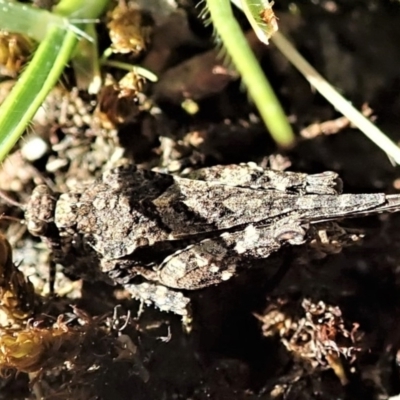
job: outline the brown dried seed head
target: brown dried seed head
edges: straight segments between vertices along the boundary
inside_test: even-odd
[[[30,281],[26,279],[22,272],[12,263],[12,249],[6,238],[0,234],[0,307],[7,315],[11,322],[24,320],[30,317],[33,313],[36,299],[35,296],[34,288]]]
[[[132,121],[137,117],[141,110],[141,101],[139,97],[144,88],[145,82],[144,78],[139,75],[134,71],[128,73],[118,82],[113,82],[103,87],[99,95],[98,108],[97,106],[96,112],[105,128],[111,129],[126,122]]]
[[[14,77],[16,76],[27,59],[33,48],[33,42],[27,37],[21,34],[11,33],[4,31],[0,31],[0,73],[9,76]]]
[[[138,8],[132,6],[130,7],[119,5],[113,10],[109,14],[110,21],[107,25],[112,43],[112,48],[115,53],[120,53],[124,54],[131,53],[138,55],[145,50],[149,42],[152,29],[152,22],[150,18],[142,13]]]

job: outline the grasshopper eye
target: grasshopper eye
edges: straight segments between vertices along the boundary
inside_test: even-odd
[[[34,189],[29,202],[26,207],[25,214],[25,218],[27,222],[27,228],[32,235],[37,236],[45,236],[51,224],[54,224],[54,212],[57,199],[52,191],[45,185],[39,185]]]

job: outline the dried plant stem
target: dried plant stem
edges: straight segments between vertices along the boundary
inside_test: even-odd
[[[268,31],[259,22],[258,10],[255,5],[260,6],[259,1],[249,0],[231,0],[236,6],[244,12],[252,25],[258,25],[259,29],[255,29],[255,32],[260,41],[266,44],[271,40],[287,59],[301,72],[311,85],[335,107],[340,112],[356,127],[360,130],[398,164],[400,164],[400,148],[392,141],[376,126],[359,111],[353,107],[351,103],[342,96],[309,64],[295,48],[280,32],[275,32],[271,39]]]
[[[317,91],[324,97],[355,126],[359,129],[372,141],[379,147],[398,164],[400,164],[400,148],[392,141],[376,126],[359,111],[355,108],[328,83],[301,55],[287,39],[278,31],[271,40],[282,53],[304,76]]]

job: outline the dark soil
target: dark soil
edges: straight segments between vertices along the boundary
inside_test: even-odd
[[[218,400],[245,399],[386,399],[400,393],[400,275],[400,215],[393,214],[346,221],[342,225],[365,235],[364,239],[338,253],[319,257],[310,246],[283,250],[242,276],[217,286],[188,293],[193,303],[194,316],[192,331],[186,334],[179,317],[146,306],[138,316],[138,305],[119,289],[93,282],[85,282],[81,289],[57,271],[56,290],[60,297],[45,297],[42,313],[54,316],[71,313],[70,303],[94,318],[104,316],[119,303],[118,316],[132,315],[123,331],[137,347],[137,353],[129,360],[115,361],[115,354],[104,350],[105,337],[93,334],[95,360],[82,350],[80,367],[44,368],[37,377],[9,370],[0,383],[0,399],[38,398],[38,390],[48,399],[214,399]],[[0,189],[24,204],[35,185],[44,181],[61,192],[100,175],[122,147],[124,157],[144,167],[174,173],[211,165],[254,161],[260,164],[311,173],[333,170],[341,175],[346,193],[396,192],[400,171],[379,148],[355,128],[346,128],[332,135],[321,134],[312,139],[304,139],[300,134],[306,127],[341,117],[284,58],[273,45],[262,47],[249,32],[249,38],[294,127],[299,140],[292,149],[284,151],[275,147],[234,74],[212,75],[211,68],[221,64],[214,49],[210,28],[205,28],[198,18],[199,10],[191,0],[181,0],[179,13],[160,19],[154,14],[153,42],[137,62],[159,75],[159,83],[147,85],[143,92],[161,109],[157,114],[142,110],[127,112],[106,102],[103,111],[111,127],[93,113],[98,100],[83,91],[70,93],[75,78],[69,70],[63,90],[54,91],[47,101],[45,117],[36,117],[32,132],[21,141],[20,148],[26,148],[34,137],[40,137],[48,146],[44,154],[30,162],[17,148],[0,172]],[[400,4],[395,0],[320,1],[275,2],[281,32],[289,36],[304,56],[357,107],[367,104],[371,107],[377,123],[393,141],[400,142],[400,45]],[[349,333],[357,323],[354,338],[345,346],[355,349],[351,356],[335,354],[333,363],[304,352],[312,338],[304,336],[297,350],[284,345],[284,339],[291,338],[284,321],[267,337],[264,324],[271,310],[279,311],[289,325],[306,316],[301,305],[304,299],[341,309],[344,330]],[[19,224],[4,221],[4,229],[14,248],[14,259],[29,276],[38,290],[48,286],[48,261],[44,247],[26,233],[16,233]],[[198,103],[199,113],[190,115],[179,106],[184,98],[182,88]],[[102,48],[109,45],[106,24],[99,26]],[[1,212],[21,218],[21,212],[4,204]],[[236,13],[244,29],[249,29],[242,14]],[[59,109],[62,101],[70,105],[67,113]],[[117,80],[122,76],[120,71],[109,69]],[[118,336],[108,325],[103,331]],[[122,123],[110,116],[123,115]],[[118,59],[129,61],[125,56],[115,55]],[[86,372],[92,364],[98,367]]]

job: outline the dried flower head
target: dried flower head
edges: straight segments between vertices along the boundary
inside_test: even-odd
[[[152,30],[153,21],[136,6],[132,4],[127,5],[123,0],[108,14],[110,20],[107,25],[112,43],[112,48],[113,52],[126,54],[131,53],[134,55],[138,55],[144,51],[149,43]]]
[[[263,323],[262,329],[264,336],[280,336],[282,343],[289,352],[311,364],[312,368],[333,369],[343,385],[348,382],[342,363],[342,359],[350,359],[350,363],[354,362],[357,354],[361,349],[355,345],[358,340],[355,336],[359,324],[353,324],[353,328],[349,331],[346,327],[339,307],[327,305],[322,301],[316,303],[309,299],[303,299],[301,305],[304,315],[300,317],[289,311],[294,306],[287,300],[279,299],[268,306],[264,314],[255,316]]]
[[[26,36],[15,33],[10,33],[6,31],[0,31],[0,73],[7,76],[16,77],[22,66],[25,62],[33,49],[33,42]]]
[[[126,74],[119,82],[115,82],[113,79],[109,78],[99,95],[99,99],[97,113],[102,123],[106,128],[111,129],[117,126],[135,119],[142,109],[142,103],[144,103],[145,99],[143,92],[145,82],[144,78],[134,71],[133,71]]]

